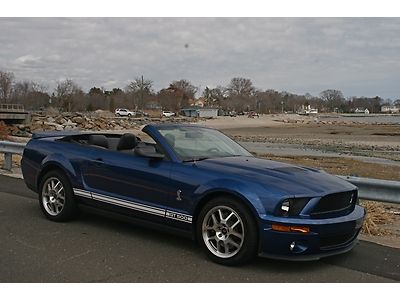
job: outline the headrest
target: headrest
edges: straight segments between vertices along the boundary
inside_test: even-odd
[[[137,139],[135,135],[130,133],[126,133],[122,135],[117,146],[117,150],[131,150],[136,147],[138,143]]]
[[[89,144],[105,148],[108,148],[108,142],[107,138],[103,135],[90,135],[89,138]]]

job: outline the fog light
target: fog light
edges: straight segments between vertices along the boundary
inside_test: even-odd
[[[296,244],[297,243],[293,242],[291,243],[289,249],[290,247],[290,251],[294,251],[292,250],[295,248]]]

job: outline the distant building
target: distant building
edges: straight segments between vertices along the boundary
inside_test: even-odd
[[[383,105],[381,108],[381,112],[384,113],[398,113],[400,112],[400,108],[395,106]]]
[[[218,113],[218,108],[201,107],[197,106],[192,106],[190,107],[189,107],[181,109],[181,115],[183,115],[189,117],[201,117],[208,118],[217,117]]]
[[[312,109],[310,105],[304,106],[306,105],[302,105],[302,106],[298,112],[296,112],[300,115],[314,115],[318,114],[318,109],[313,108]]]
[[[354,112],[357,113],[369,114],[371,112],[366,108],[367,109],[361,108],[356,108]]]

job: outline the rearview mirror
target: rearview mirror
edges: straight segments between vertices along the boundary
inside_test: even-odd
[[[145,145],[147,146],[137,146],[134,151],[135,154],[139,156],[157,159],[162,159],[166,156],[164,154],[156,152],[154,147],[153,146],[149,146]]]

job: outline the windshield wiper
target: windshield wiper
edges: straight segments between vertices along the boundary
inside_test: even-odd
[[[185,160],[182,161],[184,162],[192,162],[201,161],[209,158],[211,157],[193,157],[193,158]]]

